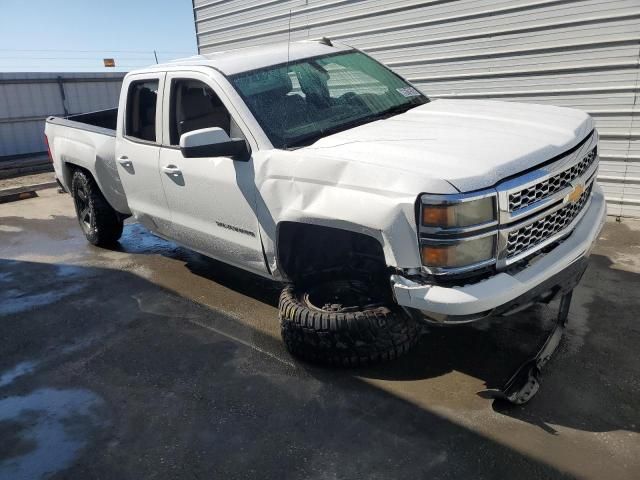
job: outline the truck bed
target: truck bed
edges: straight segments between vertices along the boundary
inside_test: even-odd
[[[117,122],[118,108],[114,108],[98,111],[73,115],[66,117],[49,117],[46,122],[95,132],[112,136],[115,136]]]
[[[77,122],[112,130],[116,131],[118,108],[114,108],[110,109],[92,112],[74,115],[66,117],[66,119]]]
[[[116,129],[118,108],[105,110],[69,116],[65,118],[55,117],[50,117],[46,119],[45,132],[49,145],[57,178],[67,191],[71,191],[71,174],[74,168],[80,167],[90,172],[100,188],[104,196],[114,209],[123,214],[130,214],[126,197],[120,181],[115,158]]]

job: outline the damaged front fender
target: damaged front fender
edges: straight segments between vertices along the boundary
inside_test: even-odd
[[[409,175],[401,169],[371,165],[325,156],[300,149],[294,151],[272,150],[255,154],[256,208],[266,259],[274,276],[281,277],[277,260],[278,225],[282,222],[296,222],[342,229],[371,236],[379,241],[382,247],[387,265],[400,268],[413,268],[421,265],[417,240],[415,204],[419,194],[425,192],[444,194],[457,192],[446,181],[426,175]]]

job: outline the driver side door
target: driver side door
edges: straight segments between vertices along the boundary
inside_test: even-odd
[[[213,81],[205,75],[195,72],[172,72],[167,74],[165,81],[164,122],[165,141],[160,152],[160,162],[161,180],[172,218],[171,238],[206,255],[263,275],[268,274],[265,263],[256,214],[256,192],[252,159],[239,161],[227,156],[196,158],[185,158],[179,148],[181,135],[196,130],[215,127],[222,128],[231,138],[248,138],[227,108]]]

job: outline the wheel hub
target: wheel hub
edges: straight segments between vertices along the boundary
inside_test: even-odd
[[[304,295],[303,300],[309,308],[324,312],[343,313],[358,311],[376,307],[382,305],[380,301],[376,300],[371,285],[363,281],[357,280],[337,280],[321,283],[310,287]]]

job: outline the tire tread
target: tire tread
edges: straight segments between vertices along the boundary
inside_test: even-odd
[[[417,322],[403,312],[384,306],[356,312],[323,312],[312,310],[299,299],[299,293],[294,285],[287,285],[280,295],[279,303],[281,334],[286,347],[294,355],[308,361],[336,366],[350,367],[363,366],[382,361],[394,360],[410,350],[417,342],[420,336],[421,328]]]

